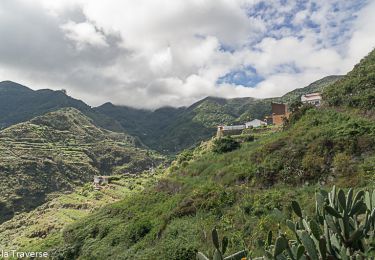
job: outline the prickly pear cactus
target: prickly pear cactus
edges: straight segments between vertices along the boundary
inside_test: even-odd
[[[212,231],[212,241],[214,248],[214,252],[212,258],[212,260],[240,260],[245,258],[246,259],[247,252],[245,250],[241,251],[226,257],[224,257],[225,254],[227,249],[228,243],[229,242],[227,237],[223,237],[223,238],[220,245],[219,238],[219,236],[217,231],[215,227]],[[201,252],[198,252],[196,256],[198,260],[210,260],[210,258],[206,256]]]
[[[295,260],[304,259],[374,259],[375,253],[375,191],[359,191],[354,194],[353,188],[346,193],[339,188],[338,192],[335,187],[329,192],[320,189],[316,194],[316,208],[315,215],[311,217],[305,216],[298,202],[294,201],[291,204],[293,211],[298,216],[298,221],[286,220],[284,224],[291,230],[294,235],[294,239],[288,239],[285,233],[280,232],[273,245],[272,242],[272,233],[268,235],[264,256],[259,259],[291,259]]]

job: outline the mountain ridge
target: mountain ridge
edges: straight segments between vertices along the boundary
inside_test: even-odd
[[[256,118],[263,118],[271,113],[270,102],[290,102],[301,94],[319,89],[338,80],[341,76],[328,76],[311,84],[305,88],[297,89],[279,98],[259,99],[249,97],[228,99],[216,97],[207,97],[187,107],[162,107],[154,110],[138,109],[126,106],[118,106],[108,102],[96,107],[91,107],[80,100],[72,98],[61,91],[45,90],[23,92],[19,95],[3,95],[0,91],[0,129],[16,123],[31,119],[33,117],[64,107],[73,107],[79,110],[92,119],[95,125],[112,131],[128,133],[137,138],[139,142],[152,149],[165,154],[175,154],[184,149],[193,147],[200,142],[209,138],[215,133],[217,124],[230,124],[239,123]],[[0,90],[2,85],[9,86],[12,82],[0,82]],[[194,131],[194,136],[190,134]]]

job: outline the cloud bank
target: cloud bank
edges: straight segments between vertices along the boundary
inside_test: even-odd
[[[364,56],[375,47],[375,32],[374,28],[375,1],[302,0],[289,1],[229,0],[141,0],[137,1],[99,0],[1,0],[0,8],[0,80],[14,80],[36,89],[41,88],[66,89],[70,95],[80,98],[93,106],[109,101],[121,105],[152,109],[163,106],[177,106],[188,105],[206,96],[233,97],[265,97],[278,96],[328,75],[346,73]]]

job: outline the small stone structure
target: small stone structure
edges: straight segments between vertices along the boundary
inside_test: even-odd
[[[98,190],[100,189],[102,185],[110,184],[109,183],[109,176],[94,176],[94,180],[93,184],[95,189]]]
[[[237,125],[227,126],[219,125],[217,131],[217,137],[221,137],[227,135],[233,135],[242,133],[242,129],[243,130],[247,127],[244,125]]]

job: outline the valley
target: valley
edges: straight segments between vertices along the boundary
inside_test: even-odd
[[[62,108],[4,128],[0,133],[0,174],[10,182],[2,182],[0,240],[1,246],[33,251],[46,251],[52,259],[195,259],[198,251],[213,256],[210,232],[214,227],[228,237],[228,253],[246,249],[250,256],[261,256],[266,254],[259,242],[266,237],[270,230],[276,234],[282,232],[289,236],[286,222],[280,218],[280,212],[286,216],[292,216],[291,200],[300,202],[306,215],[313,214],[316,190],[331,188],[335,185],[346,190],[350,188],[372,189],[375,169],[375,140],[373,63],[375,55],[374,50],[344,77],[332,76],[279,98],[260,100],[250,98],[224,99],[209,97],[186,108],[163,108],[151,111],[120,107],[107,103],[100,107],[81,110],[74,108]],[[301,94],[322,90],[324,105],[319,107],[297,103],[289,119],[280,127],[273,127],[266,131],[251,129],[232,137],[214,138],[217,124],[232,124],[269,115],[271,102],[296,103]],[[108,175],[112,181],[98,190],[93,189],[92,180],[95,175]],[[106,121],[117,127],[118,133],[110,126],[104,127]],[[167,155],[177,153],[171,163]]]

